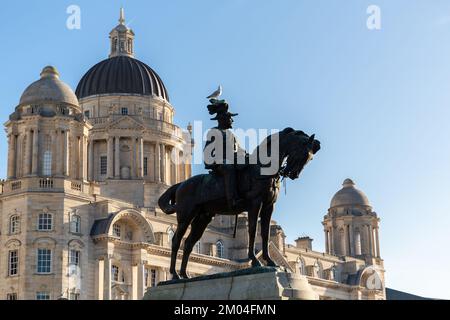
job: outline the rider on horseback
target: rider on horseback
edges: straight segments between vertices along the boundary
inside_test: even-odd
[[[218,126],[209,130],[208,137],[204,150],[204,156],[205,168],[224,177],[226,196],[229,208],[233,210],[243,205],[244,200],[239,198],[238,190],[236,182],[236,173],[238,166],[247,163],[248,153],[240,147],[238,142],[231,130],[233,121],[232,117],[238,115],[228,112],[228,103],[224,100],[210,99],[211,104],[207,107],[211,115],[216,114],[211,120],[218,120]],[[240,163],[243,159],[245,163]]]

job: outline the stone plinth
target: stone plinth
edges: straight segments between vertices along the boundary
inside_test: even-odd
[[[315,293],[304,276],[286,272],[278,268],[268,267],[257,267],[231,272],[198,277],[190,279],[176,280],[161,282],[155,287],[149,288],[144,296],[144,300],[316,300],[320,297]]]

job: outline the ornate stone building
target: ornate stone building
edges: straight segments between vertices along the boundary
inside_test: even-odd
[[[176,226],[176,218],[161,213],[156,203],[159,196],[168,186],[191,177],[191,167],[176,160],[190,157],[183,147],[191,143],[186,132],[173,123],[174,110],[163,82],[149,66],[134,58],[134,32],[125,25],[122,10],[118,24],[110,33],[111,50],[109,58],[92,67],[80,81],[75,93],[61,79],[55,67],[44,67],[38,80],[27,87],[5,126],[9,142],[7,178],[1,185],[0,206],[0,299],[141,299],[147,288],[167,279],[171,237]],[[385,299],[383,261],[380,257],[377,216],[363,193],[355,188],[353,182],[347,178],[342,189],[333,197],[330,208],[323,221],[326,243],[326,253],[312,250],[312,239],[305,237],[296,240],[296,245],[286,244],[282,227],[272,222],[270,250],[275,261],[292,272],[303,274],[322,299]],[[237,236],[233,238],[234,218],[218,215],[192,253],[189,269],[191,276],[247,268],[247,218],[243,215],[238,219]]]

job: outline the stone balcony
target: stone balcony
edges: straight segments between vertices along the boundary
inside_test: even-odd
[[[47,178],[39,177],[27,177],[16,180],[9,180],[2,182],[0,193],[2,195],[9,195],[27,192],[60,192],[80,194],[82,193],[92,194],[95,186],[89,183],[76,180],[69,180],[62,177],[51,177]]]

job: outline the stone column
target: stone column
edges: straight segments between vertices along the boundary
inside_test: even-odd
[[[8,136],[9,141],[8,162],[8,179],[12,179],[15,178],[15,160],[16,154],[15,156],[16,150],[16,137],[13,133]]]
[[[331,249],[330,253],[333,255],[335,254],[334,241],[334,236],[333,227],[331,227],[330,230],[330,251]]]
[[[143,161],[144,155],[143,137],[139,137],[137,140],[137,145],[138,153],[137,151],[138,157],[137,165],[138,173],[138,177],[141,178],[144,176],[143,169],[143,165],[144,159]]]
[[[103,300],[104,296],[104,273],[105,269],[104,264],[104,260],[100,259],[98,260],[97,261],[97,269],[96,273],[97,277],[96,282],[96,299],[99,300]]]
[[[349,255],[349,249],[348,236],[349,238],[348,229],[348,225],[345,224],[344,227],[344,243],[343,254],[347,256],[348,255]]]
[[[374,255],[373,244],[373,237],[372,226],[370,225],[367,226],[368,238],[368,253],[373,256]]]
[[[379,229],[377,226],[375,229],[376,245],[377,251],[376,253],[377,257],[380,257],[380,252],[379,237]]]
[[[161,172],[162,170],[161,175],[162,175],[161,180],[162,182],[166,182],[167,183],[166,179],[167,181],[166,162],[166,148],[165,144],[161,144]]]
[[[111,300],[111,258],[108,256],[106,256],[104,262],[104,271],[103,298],[105,300]]]
[[[51,169],[51,175],[54,176],[57,174],[57,166],[58,160],[57,153],[58,155],[57,142],[58,135],[57,134],[57,130],[55,130],[52,135],[52,131],[50,131],[51,139],[51,148],[50,146],[51,152],[51,162],[52,160]]]
[[[137,174],[136,173],[136,159],[136,137],[131,137],[131,145],[130,143],[131,149],[131,159],[130,164],[131,168],[130,173],[131,179],[136,178]]]
[[[326,246],[325,252],[329,254],[330,253],[329,248],[329,234],[327,229],[324,230],[325,236],[325,248]]]
[[[94,179],[94,141],[92,138],[89,142],[89,148],[88,155],[89,159],[88,166],[89,170],[88,179],[91,181],[95,180]]]
[[[88,140],[86,136],[82,136],[83,146],[83,180],[87,180],[88,176]]]
[[[24,175],[26,175],[26,176],[31,174],[31,162],[32,142],[32,135],[31,130],[27,130],[26,133],[26,143],[25,158]]]
[[[350,240],[350,256],[354,256],[355,254],[355,244],[354,237],[353,226],[349,226]]]
[[[79,176],[78,174],[78,179],[83,180],[84,176],[84,168],[83,164],[84,160],[84,136],[79,136],[78,138],[77,136],[78,142],[78,151],[79,149],[78,158],[78,170]]]
[[[115,139],[115,156],[114,160],[115,166],[115,177],[116,179],[120,179],[121,175],[120,168],[120,136],[116,136]]]
[[[68,130],[64,131],[63,143],[64,145],[64,150],[63,155],[64,153],[63,170],[63,175],[67,177],[71,176],[70,175],[70,156],[71,152],[70,149],[69,130]]]
[[[155,168],[155,182],[159,183],[160,181],[161,183],[161,167],[160,169],[161,161],[161,148],[159,143],[156,143],[155,146],[154,160]]]
[[[65,156],[65,135],[64,130],[58,130],[58,146],[59,152],[58,157],[59,155],[58,166],[58,174],[62,176],[66,175],[65,174],[64,170],[65,170],[64,166]]]
[[[137,299],[141,300],[143,297],[145,293],[145,267],[146,263],[143,261],[141,261],[137,266],[138,270],[137,271]]]
[[[107,178],[113,178],[113,137],[108,137],[107,142]]]
[[[173,162],[173,184],[175,184],[179,182],[179,171],[178,173],[179,165],[179,151],[176,149],[178,148],[173,147],[173,151],[174,155],[173,160],[174,164]]]
[[[33,140],[32,159],[32,175],[38,175],[39,171],[38,166],[39,146],[39,132],[38,128],[34,128],[36,129],[33,129]]]

